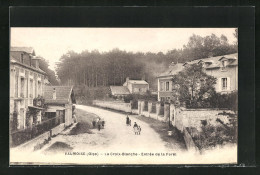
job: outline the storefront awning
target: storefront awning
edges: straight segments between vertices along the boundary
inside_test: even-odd
[[[30,108],[37,109],[41,110],[45,108],[43,108],[35,106],[27,106]]]

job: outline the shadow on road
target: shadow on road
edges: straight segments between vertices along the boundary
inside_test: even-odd
[[[69,151],[71,151],[73,148],[69,145],[63,142],[56,142],[49,147],[49,148],[44,151],[44,154],[48,154],[63,153]]]
[[[92,134],[94,133],[90,130],[95,128],[93,126],[92,124],[92,121],[97,119],[98,117],[97,115],[90,113],[89,113],[85,111],[80,109],[76,109],[76,114],[78,122],[76,126],[70,131],[69,135],[74,135],[81,134],[85,133]]]

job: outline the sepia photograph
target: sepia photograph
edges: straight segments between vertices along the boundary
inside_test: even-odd
[[[157,165],[192,164],[236,164],[238,148],[238,43],[238,28],[115,28],[93,27],[10,27],[10,47],[9,70],[10,88],[9,131],[10,165]]]

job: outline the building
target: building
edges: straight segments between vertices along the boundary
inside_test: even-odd
[[[71,86],[46,86],[44,90],[45,108],[46,106],[45,114],[46,121],[47,119],[51,119],[56,117],[60,117],[65,124],[67,126],[69,126],[72,122],[73,124],[73,118],[72,118],[75,107],[73,104],[77,103],[76,102],[74,94],[73,87]]]
[[[149,84],[144,80],[130,80],[127,76],[126,81],[123,85],[123,86],[127,87],[130,93],[133,94],[142,94],[146,93],[149,89]]]
[[[110,86],[111,93],[113,96],[120,97],[126,96],[130,94],[145,94],[149,89],[149,84],[144,80],[130,80],[127,76],[126,81],[123,85],[124,86]]]
[[[113,96],[120,97],[126,96],[130,94],[130,93],[129,89],[125,86],[110,86],[111,93]]]
[[[36,56],[34,49],[30,47],[11,47],[10,50],[10,122],[11,126],[10,127],[12,130],[23,129],[27,128],[33,124],[37,124],[41,122],[42,111],[43,103],[43,98],[42,100],[44,85],[44,81],[46,77],[46,73],[39,68],[39,61],[41,58]]]
[[[173,88],[174,85],[172,81],[173,75],[174,75],[183,70],[187,65],[196,64],[202,64],[205,72],[209,75],[213,76],[218,79],[215,86],[216,92],[221,93],[229,93],[238,90],[238,54],[236,53],[232,54],[220,56],[194,60],[190,62],[183,63],[179,63],[175,64],[173,63],[170,65],[168,70],[161,74],[157,77],[158,83],[158,99],[159,101],[163,101],[170,100],[172,96],[172,92]]]

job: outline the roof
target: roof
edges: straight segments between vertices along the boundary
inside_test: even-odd
[[[130,94],[129,89],[125,86],[110,86],[111,91],[112,95],[126,95]]]
[[[25,52],[29,54],[35,55],[34,50],[32,47],[11,47],[10,51],[16,51]]]
[[[13,64],[17,64],[24,67],[38,72],[44,74],[46,74],[46,72],[45,72],[39,68],[37,68],[24,64],[17,61],[11,56],[10,57],[10,63]]]
[[[187,65],[195,64],[201,62],[210,63],[207,65],[205,65],[205,69],[211,69],[218,68],[222,66],[220,60],[223,58],[225,58],[229,60],[227,66],[233,66],[238,65],[238,53],[234,53],[234,54],[225,55],[213,57],[200,59],[194,60],[189,62],[174,64],[170,65],[168,69],[163,73],[158,76],[159,77],[163,77],[172,76],[179,72],[183,70],[185,66],[183,66],[189,64]]]
[[[44,91],[44,95],[45,103],[50,104],[68,104],[69,102],[69,100],[72,94],[73,94],[74,97],[73,88],[72,86],[45,86]],[[53,96],[53,91],[55,87],[56,93],[56,98],[54,101]],[[73,103],[75,103],[75,101],[73,98]]]
[[[172,76],[176,74],[184,69],[184,67],[182,63],[180,63],[173,65],[173,64],[169,66],[169,68],[164,72],[157,77]]]
[[[149,84],[144,80],[128,80],[128,83],[135,84]]]
[[[231,65],[229,66],[237,65],[238,63],[238,53],[234,53],[234,54],[223,55],[214,57],[199,59],[188,62],[185,63],[190,64],[198,63],[200,61],[205,62],[207,62],[212,63],[204,68],[207,68],[205,69],[217,68],[221,67],[221,63],[220,60],[224,58],[228,59],[229,60],[230,60],[229,64],[227,66]]]

